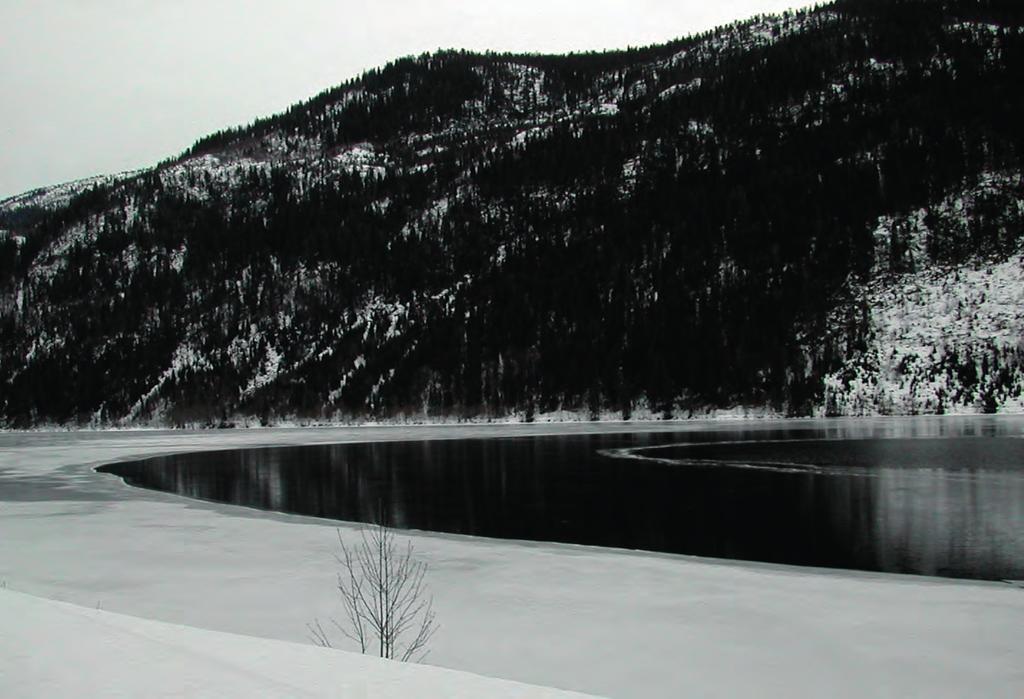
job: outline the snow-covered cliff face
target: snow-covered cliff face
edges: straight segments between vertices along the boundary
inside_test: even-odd
[[[1024,223],[1024,180],[1019,172],[988,172],[936,202],[901,215],[881,217],[875,230],[875,263],[867,282],[853,285],[855,303],[845,311],[865,315],[864,346],[850,353],[842,367],[825,377],[824,409],[830,414],[918,414],[1007,411],[1024,411],[1024,250],[1019,239]]]
[[[970,0],[843,1],[817,10],[755,20],[661,46],[614,53],[557,57],[442,53],[397,61],[267,119],[203,139],[185,154],[148,170],[38,190],[0,203],[0,421],[19,425],[55,422],[214,424],[235,419],[488,418],[568,411],[577,415],[676,416],[742,407],[778,413],[926,412],[1020,408],[1021,119],[1024,54],[1023,12],[1014,5]]]

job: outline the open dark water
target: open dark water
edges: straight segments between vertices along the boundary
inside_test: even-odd
[[[965,422],[923,428],[870,430],[823,428],[736,430],[647,434],[618,434],[443,440],[250,449],[165,456],[101,467],[135,485],[213,501],[350,521],[376,521],[380,510],[391,526],[505,538],[565,542],[781,563],[985,579],[1024,579],[1024,442],[1017,427]]]

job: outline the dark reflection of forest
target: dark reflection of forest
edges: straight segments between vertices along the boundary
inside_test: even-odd
[[[397,527],[505,538],[556,541],[797,564],[989,579],[1024,578],[1024,440],[1004,430],[968,422],[964,425],[906,422],[884,430],[821,429],[732,431],[406,442],[257,449],[177,455],[104,467],[137,485],[214,501],[348,521],[384,521]]]

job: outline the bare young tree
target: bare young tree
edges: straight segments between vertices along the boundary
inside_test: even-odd
[[[337,587],[345,614],[343,622],[332,618],[331,623],[348,638],[356,642],[363,653],[375,652],[381,657],[405,661],[422,659],[427,655],[426,646],[438,627],[432,605],[432,599],[424,583],[428,564],[415,558],[411,540],[400,546],[391,528],[378,524],[360,531],[360,541],[352,546],[347,545],[338,529],[340,553],[335,556],[341,568],[337,577]],[[306,626],[314,643],[327,647],[333,646],[319,619]]]

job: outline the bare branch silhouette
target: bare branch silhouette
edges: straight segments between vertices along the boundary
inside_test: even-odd
[[[427,654],[426,647],[438,628],[433,603],[425,584],[428,565],[415,557],[412,542],[408,540],[403,548],[397,541],[393,530],[379,523],[361,530],[359,542],[347,545],[338,529],[339,552],[335,557],[340,569],[337,578],[337,587],[344,612],[344,619],[331,621],[344,636],[355,642],[363,653],[375,651],[380,657],[409,661],[421,661]],[[307,626],[314,644],[331,647],[330,639],[317,619]]]

